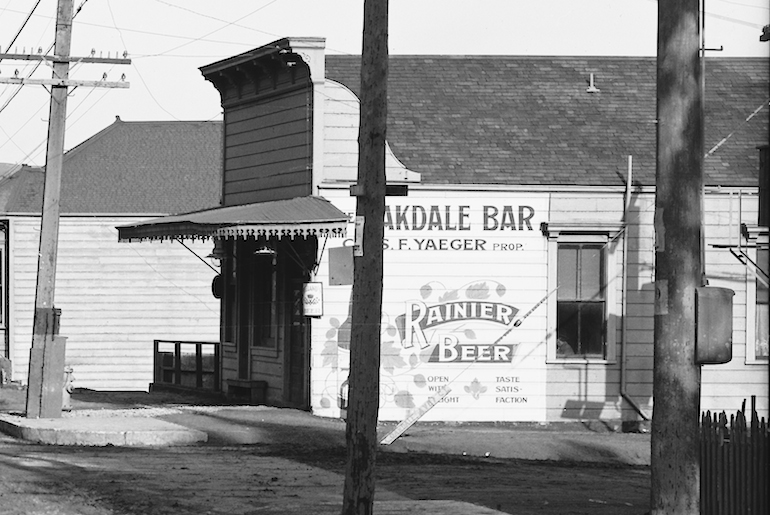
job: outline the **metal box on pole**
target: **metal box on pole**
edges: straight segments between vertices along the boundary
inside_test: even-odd
[[[704,287],[696,287],[696,363],[701,364],[721,364],[729,362],[732,358],[732,338],[733,302],[734,290],[718,287]]]

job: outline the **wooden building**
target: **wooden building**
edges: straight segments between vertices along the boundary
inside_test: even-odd
[[[441,399],[424,420],[489,421],[552,421],[578,419],[642,420],[651,416],[654,288],[655,59],[637,57],[391,56],[389,74],[387,175],[389,183],[408,184],[408,196],[386,199],[380,419],[399,420],[437,393]],[[357,177],[359,57],[325,55],[322,38],[284,39],[200,69],[221,94],[224,110],[222,208],[121,226],[120,239],[210,238],[222,256],[222,384],[232,394],[248,388],[259,402],[304,408],[322,416],[344,416],[346,408],[355,199],[349,192]],[[703,366],[702,409],[733,411],[754,394],[763,414],[768,413],[767,291],[767,225],[759,223],[760,146],[768,142],[767,59],[713,58],[706,63],[704,234],[705,273],[710,285],[734,291],[730,359],[724,364]]]
[[[61,311],[60,334],[66,337],[66,364],[72,367],[76,387],[104,390],[147,390],[153,380],[153,340],[219,340],[219,302],[211,295],[211,282],[216,273],[205,264],[212,245],[192,242],[157,245],[118,244],[116,226],[161,216],[219,205],[221,122],[124,122],[117,118],[114,123],[65,154],[63,164],[55,305]],[[43,168],[20,167],[0,180],[0,289],[0,330],[2,355],[10,360],[13,372],[6,379],[26,383],[31,343],[44,176]]]

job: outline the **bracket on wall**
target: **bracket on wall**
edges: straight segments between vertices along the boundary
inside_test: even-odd
[[[408,184],[386,184],[386,196],[408,196]],[[354,197],[364,196],[363,186],[356,184],[352,184],[349,189],[350,193],[350,196],[356,196]]]

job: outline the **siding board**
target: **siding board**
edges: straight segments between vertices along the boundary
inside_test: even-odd
[[[310,135],[312,124],[312,87],[308,81],[303,87],[291,86],[291,90],[281,92],[279,87],[276,95],[269,98],[258,98],[254,102],[225,107],[224,138],[224,205],[237,205],[261,201],[285,199],[311,194],[312,178],[310,173],[312,152]]]
[[[305,156],[307,144],[303,141],[294,141],[290,138],[282,138],[283,145],[279,147],[263,146],[263,150],[258,150],[236,157],[229,157],[225,160],[226,176],[227,183],[250,178],[259,180],[263,178],[265,165],[275,165],[277,174],[290,174],[298,169],[306,169],[308,165]]]
[[[67,337],[66,363],[74,367],[75,386],[101,390],[147,390],[153,375],[153,339],[219,341],[219,303],[211,294],[210,285],[215,273],[178,243],[118,243],[116,226],[137,222],[136,218],[103,217],[65,217],[61,219],[56,284],[56,307],[62,309],[60,335]],[[10,313],[14,380],[26,382],[29,350],[31,341],[37,261],[39,219],[35,217],[11,217],[13,239],[9,244],[13,256],[13,287],[10,300]],[[187,245],[202,258],[211,251],[211,243],[192,242]]]

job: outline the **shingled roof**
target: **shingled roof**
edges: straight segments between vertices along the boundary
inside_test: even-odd
[[[391,56],[389,63],[388,98],[388,140],[395,155],[410,169],[422,174],[422,183],[448,184],[565,185],[624,185],[628,154],[634,157],[634,183],[652,186],[655,181],[656,58],[641,57]],[[706,63],[705,134],[705,153],[727,136],[731,136],[704,161],[706,185],[757,186],[758,145],[768,143],[768,60],[760,58],[710,58]],[[360,56],[326,56],[326,76],[359,93]],[[591,73],[598,92],[587,92]],[[747,116],[764,105],[757,115],[745,123]]]
[[[63,163],[61,194],[61,214],[175,214],[219,206],[221,188],[221,122],[190,122],[184,121],[162,122],[125,122],[117,118],[114,123],[66,153]],[[44,175],[41,169],[26,167],[0,183],[0,199],[6,200],[0,210],[7,213],[41,213]]]

